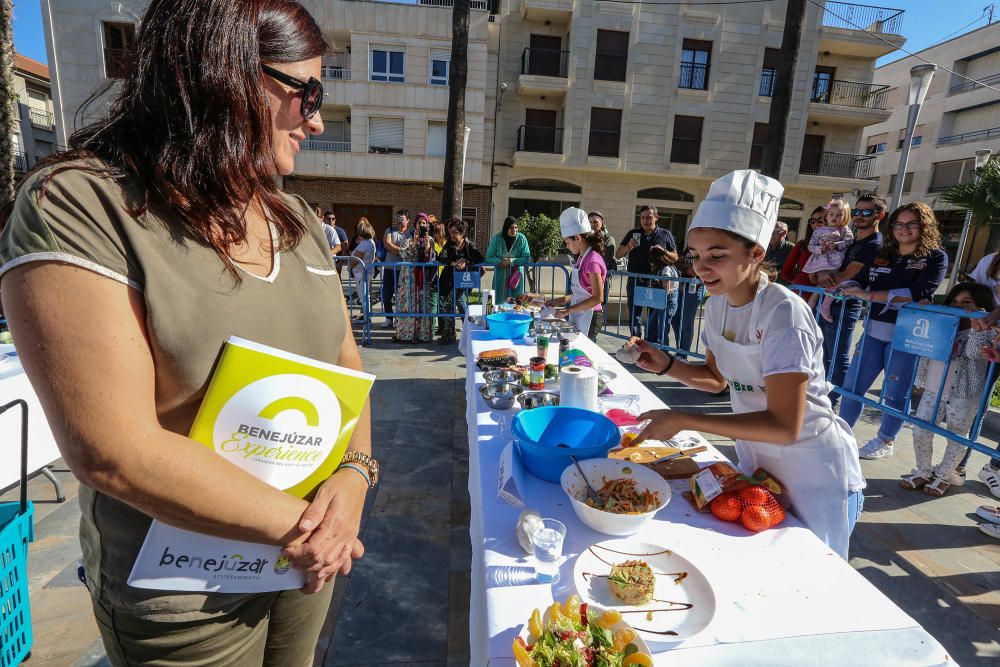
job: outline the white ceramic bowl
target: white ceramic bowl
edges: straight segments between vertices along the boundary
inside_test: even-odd
[[[625,477],[634,478],[640,492],[645,489],[659,493],[661,503],[655,510],[640,514],[619,514],[608,512],[591,507],[586,504],[587,490],[586,484],[576,467],[572,465],[568,466],[561,475],[561,484],[564,491],[570,499],[572,507],[581,521],[592,529],[605,534],[619,536],[635,534],[660,510],[667,505],[671,497],[671,491],[668,483],[658,474],[644,466],[635,462],[607,459],[590,459],[579,461],[580,465],[594,489],[598,490],[604,485],[604,477],[609,480]]]

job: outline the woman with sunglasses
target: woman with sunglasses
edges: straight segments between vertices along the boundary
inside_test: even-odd
[[[813,211],[810,216],[804,238],[796,242],[783,265],[775,268],[779,272],[782,279],[794,291],[794,285],[812,285],[809,274],[801,272],[812,253],[808,249],[809,242],[816,228],[824,224],[826,210],[825,206],[818,206]]]
[[[340,468],[317,489],[311,503],[266,484],[188,436],[224,341],[234,335],[317,360],[361,370],[360,354],[349,331],[347,310],[321,226],[304,200],[279,191],[274,177],[292,173],[301,142],[322,132],[320,63],[328,48],[315,21],[299,3],[282,0],[235,3],[222,0],[152,0],[139,26],[134,58],[105,116],[71,136],[69,150],[51,157],[23,179],[14,203],[0,215],[0,292],[23,365],[39,396],[65,460],[80,482],[81,538],[86,580],[104,645],[112,664],[309,665],[329,604],[334,575],[347,572],[364,551],[357,537],[369,477],[377,478],[377,465],[370,457],[370,416],[366,405],[348,448],[361,463]],[[285,547],[284,556],[307,575],[305,589],[268,593],[197,593],[135,588],[126,583],[152,519],[205,535]]]
[[[891,343],[899,308],[908,303],[931,299],[946,275],[948,259],[941,247],[939,228],[933,210],[925,203],[909,203],[901,206],[891,213],[888,219],[888,230],[881,249],[872,262],[855,277],[857,285],[841,289],[844,295],[871,302],[871,314],[853,357],[844,382],[844,388],[855,395],[864,396],[879,375],[885,373],[883,392],[886,404],[897,410],[903,410],[910,390],[918,358],[914,354],[892,349]],[[901,429],[903,420],[883,412],[878,434],[858,450],[862,459],[878,459],[892,456],[894,439]],[[853,427],[861,413],[862,403],[845,395],[841,400],[840,416]]]

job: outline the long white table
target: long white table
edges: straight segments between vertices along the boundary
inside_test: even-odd
[[[796,666],[811,665],[890,666],[955,664],[936,640],[790,515],[782,526],[753,536],[741,526],[718,521],[710,514],[699,514],[680,494],[688,482],[672,481],[673,499],[635,539],[654,543],[679,553],[700,568],[714,587],[717,605],[715,617],[703,632],[681,643],[652,645],[656,665],[687,666],[725,665]],[[559,583],[544,586],[534,581],[532,557],[524,553],[513,536],[519,510],[497,499],[497,474],[500,455],[508,441],[497,424],[499,414],[514,415],[514,410],[493,413],[476,390],[483,380],[473,361],[482,350],[513,346],[522,364],[534,355],[534,347],[491,338],[488,333],[468,324],[461,340],[468,368],[466,385],[473,558],[471,572],[470,631],[472,665],[512,665],[511,643],[534,608],[542,609],[573,593],[573,567],[576,557],[594,543],[611,538],[591,530],[577,519],[560,486],[524,473],[527,505],[563,522],[568,528]],[[666,406],[600,347],[581,336],[574,344],[592,359],[596,366],[613,369],[619,376],[609,384],[615,394],[638,394],[643,411]],[[708,451],[695,457],[701,463],[725,458],[710,444]]]
[[[63,492],[56,479],[46,468],[61,456],[37,396],[22,367],[13,345],[1,344],[0,353],[7,354],[8,358],[0,364],[0,406],[19,398],[24,399],[28,405],[28,475],[41,471],[55,484],[58,500],[63,500]],[[20,473],[21,409],[16,407],[0,415],[0,490],[19,482]]]

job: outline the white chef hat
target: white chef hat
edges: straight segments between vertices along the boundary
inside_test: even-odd
[[[699,205],[689,229],[712,228],[732,232],[765,248],[769,245],[776,221],[783,188],[779,181],[752,170],[737,170],[717,179],[711,185],[706,199]]]
[[[559,216],[561,233],[564,238],[592,232],[592,228],[587,213],[582,209],[575,207],[570,207],[563,211]]]

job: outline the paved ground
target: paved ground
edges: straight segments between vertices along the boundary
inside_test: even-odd
[[[317,652],[316,665],[435,665],[468,664],[469,561],[466,427],[464,417],[464,359],[437,345],[406,348],[394,345],[376,328],[374,345],[362,351],[367,368],[379,376],[374,395],[374,447],[386,470],[364,537],[369,551],[348,579],[339,580],[333,606]],[[975,455],[970,464],[970,482],[939,500],[898,488],[897,477],[913,465],[908,432],[902,434],[895,458],[862,464],[869,482],[865,513],[853,540],[851,564],[928,629],[961,665],[996,665],[1000,659],[1000,544],[975,529],[975,506],[989,501],[988,491],[974,476],[985,457]],[[29,560],[35,644],[30,666],[89,667],[107,664],[89,608],[88,595],[76,579],[78,511],[72,474],[60,467],[70,501],[53,504],[51,485],[41,478],[32,481],[29,492],[37,507],[36,537]],[[724,412],[729,408],[726,399],[709,397],[646,374],[642,378],[672,407]],[[866,414],[857,430],[862,441],[874,433],[876,423]],[[733,454],[728,440],[713,440],[726,454]]]

